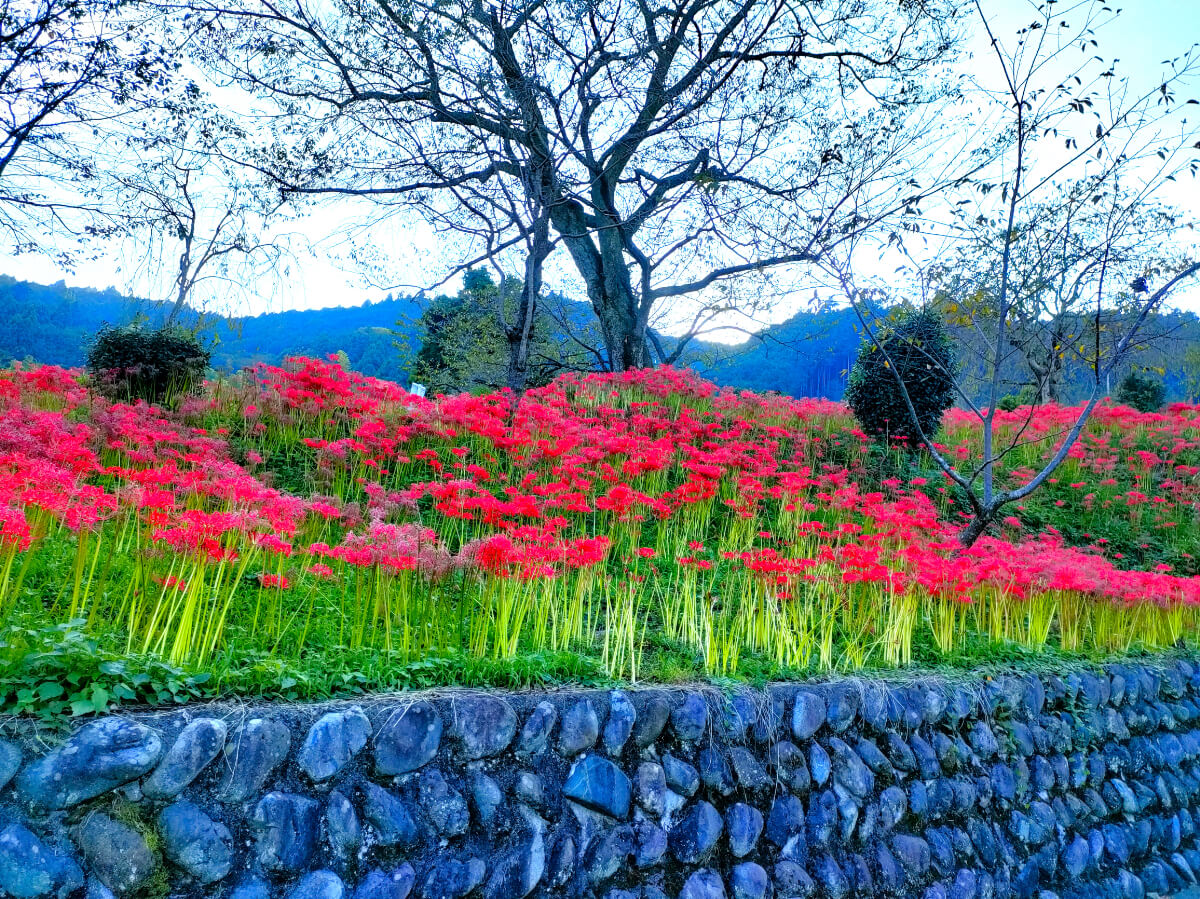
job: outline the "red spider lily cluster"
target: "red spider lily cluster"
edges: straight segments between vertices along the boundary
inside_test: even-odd
[[[709,671],[729,673],[748,652],[788,667],[904,664],[922,629],[947,653],[969,634],[1077,649],[1170,644],[1191,635],[1200,589],[1192,558],[1200,497],[1200,409],[1182,405],[1154,415],[1105,405],[1050,484],[1002,523],[1002,532],[961,553],[953,536],[962,523],[949,479],[927,472],[918,475],[896,450],[873,449],[841,404],[720,389],[689,371],[666,368],[611,374],[569,375],[517,399],[509,393],[417,398],[396,385],[345,371],[336,362],[299,358],[209,385],[178,412],[110,402],[87,391],[77,372],[48,367],[0,372],[0,614],[77,619],[139,651],[199,667],[237,638],[282,655],[299,654],[309,640],[419,655],[449,650],[501,657],[542,649],[596,651],[612,673],[635,678],[648,629],[699,653]],[[1053,406],[998,414],[1000,430],[1020,435],[1001,475],[1012,484],[1025,482],[1052,453],[1078,410]],[[948,455],[970,461],[979,441],[968,417],[950,413],[944,431]],[[888,465],[906,475],[881,478]]]

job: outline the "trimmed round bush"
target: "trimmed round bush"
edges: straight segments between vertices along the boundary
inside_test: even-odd
[[[850,374],[845,398],[864,431],[876,439],[918,446],[922,430],[931,441],[938,430],[943,413],[952,405],[955,393],[953,377],[954,356],[947,331],[940,318],[930,311],[903,313],[892,328],[876,334],[878,340],[864,342]],[[897,379],[897,372],[906,389],[916,415],[915,426]]]
[[[181,328],[169,326],[149,328],[137,323],[119,327],[106,326],[97,333],[89,349],[86,362],[88,372],[96,388],[115,400],[130,402],[140,399],[152,404],[169,404],[192,391],[202,382],[212,356],[195,334]]]

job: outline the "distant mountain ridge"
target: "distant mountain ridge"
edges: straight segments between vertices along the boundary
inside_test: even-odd
[[[419,297],[390,297],[357,305],[271,312],[213,322],[213,363],[218,369],[233,370],[258,362],[278,363],[287,355],[324,356],[344,350],[356,371],[405,384],[420,341],[415,327],[426,302]],[[861,341],[853,312],[842,309],[819,312],[800,311],[784,322],[765,328],[741,346],[695,341],[682,361],[719,384],[759,391],[775,391],[794,396],[842,398],[846,376]],[[117,291],[39,284],[0,274],[0,367],[24,359],[69,366],[83,365],[89,340],[103,324],[124,324],[140,316],[152,321],[165,317],[166,306],[128,298]],[[1138,360],[1140,364],[1163,369],[1170,399],[1184,398],[1186,378],[1183,347],[1200,342],[1200,320],[1192,313],[1164,315],[1177,335],[1171,344],[1149,348]],[[555,296],[560,317],[582,326],[593,318],[588,304]],[[1013,371],[1010,380],[1020,382],[1020,372]]]
[[[212,327],[214,367],[233,370],[260,361],[277,363],[286,355],[324,355],[342,350],[350,356],[358,369],[376,376],[400,379],[404,376],[400,351],[395,347],[397,322],[416,322],[422,310],[421,301],[403,296],[354,306],[273,312],[228,319],[214,319]],[[71,366],[83,365],[89,340],[103,324],[121,325],[141,317],[153,322],[165,319],[166,305],[132,299],[116,291],[41,284],[0,276],[0,365],[27,358],[41,362]]]
[[[424,306],[420,297],[391,297],[359,305],[261,313],[214,323],[213,364],[220,369],[233,370],[257,362],[277,363],[288,355],[322,356],[344,350],[355,369],[369,375],[401,381],[408,377],[407,364],[420,346],[415,327]],[[741,347],[696,341],[685,360],[720,383],[757,390],[775,390],[796,395],[841,396],[843,375],[859,341],[847,312],[813,314],[801,313]],[[139,316],[155,322],[166,315],[165,305],[130,299],[117,291],[41,284],[0,276],[0,366],[22,359],[71,366],[83,365],[89,338],[104,324],[124,324]],[[557,302],[569,319],[584,321],[592,316],[589,305],[558,297]]]

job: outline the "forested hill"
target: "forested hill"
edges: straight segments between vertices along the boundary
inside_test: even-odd
[[[48,286],[18,280],[6,275],[0,275],[0,366],[15,360],[30,359],[41,362],[66,365],[79,365],[83,362],[85,341],[102,323],[128,321],[137,311],[137,305],[113,289],[103,291],[68,288],[61,282]]]
[[[837,310],[821,313],[800,312],[781,324],[765,328],[744,344],[734,347],[712,344],[704,345],[690,363],[716,382],[758,391],[776,391],[793,396],[841,399],[844,390],[846,374],[853,363],[861,340],[856,318],[850,310]]]
[[[356,306],[277,312],[210,323],[215,366],[229,371],[259,361],[275,363],[290,354],[322,356],[344,350],[354,368],[368,375],[404,382],[419,345],[416,324],[424,304],[415,297],[389,298]],[[799,396],[840,398],[860,340],[854,315],[845,309],[818,313],[800,312],[785,322],[765,329],[741,346],[695,342],[684,361],[720,384]],[[88,340],[104,324],[123,324],[140,315],[152,321],[165,315],[162,307],[125,297],[116,291],[34,284],[0,274],[0,367],[22,359],[66,365],[82,365]],[[1163,370],[1170,399],[1187,398],[1189,375],[1194,381],[1200,342],[1200,319],[1191,313],[1163,318],[1174,338],[1141,353],[1135,362]],[[586,304],[560,300],[560,312],[579,324],[592,316]],[[1067,389],[1069,399],[1084,388],[1081,383]],[[1024,379],[1015,370],[1007,380],[1018,384]]]
[[[279,312],[210,322],[209,332],[213,339],[214,365],[228,370],[258,361],[276,362],[291,354],[322,355],[344,350],[359,370],[379,377],[403,378],[404,372],[395,332],[406,325],[412,331],[422,306],[412,298],[388,299],[356,306]],[[65,286],[62,282],[45,286],[0,275],[0,366],[22,358],[63,365],[82,365],[88,340],[103,324],[124,324],[140,316],[152,321],[162,319],[166,311],[156,304],[130,299],[111,289],[103,291]]]
[[[407,365],[419,345],[415,325],[423,307],[417,299],[406,297],[385,299],[356,306],[276,312],[211,324],[211,333],[215,336],[214,365],[229,370],[258,361],[277,362],[288,354],[323,355],[344,350],[357,371],[400,381],[407,377]],[[759,390],[775,390],[795,395],[840,397],[844,375],[858,342],[851,316],[843,311],[816,315],[801,314],[740,347],[697,343],[688,361],[719,382]],[[164,314],[161,306],[128,298],[115,291],[68,287],[63,284],[41,285],[0,275],[0,365],[23,359],[66,365],[81,365],[88,340],[103,324],[122,324],[140,315],[152,321]],[[584,304],[573,304],[582,316],[590,314]]]

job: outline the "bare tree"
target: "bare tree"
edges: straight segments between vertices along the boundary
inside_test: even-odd
[[[256,160],[288,194],[350,195],[408,205],[459,234],[462,198],[482,192],[523,197],[536,235],[540,209],[583,284],[601,325],[605,365],[617,370],[654,362],[650,326],[662,315],[687,319],[670,307],[700,297],[725,282],[811,264],[840,243],[908,211],[944,182],[929,171],[928,158],[963,136],[945,126],[926,101],[953,92],[953,80],[930,78],[952,49],[954,0],[928,0],[899,4],[882,0],[700,0],[579,4],[568,0],[412,0],[401,5],[388,0],[189,0],[186,27],[201,36],[211,64],[275,106],[277,141]],[[664,356],[678,358],[684,341]]]
[[[1146,197],[1142,192],[1127,193],[1104,179],[1117,173],[1106,169],[1102,175],[1073,182],[1053,196],[1027,204],[1010,234],[993,217],[964,222],[964,239],[949,263],[935,276],[948,318],[968,331],[965,346],[978,354],[985,370],[990,368],[1001,268],[1008,242],[1009,277],[1006,332],[1011,351],[1001,364],[1011,370],[1024,368],[1040,403],[1061,402],[1066,383],[1083,369],[1094,380],[1097,364],[1111,334],[1105,319],[1129,310],[1142,286],[1161,282],[1163,275],[1186,264],[1173,239],[1188,223],[1183,213]],[[1133,349],[1162,337],[1148,322]]]
[[[167,324],[175,323],[188,305],[202,308],[218,298],[225,303],[250,290],[260,290],[268,278],[278,274],[282,262],[290,255],[295,236],[281,232],[284,201],[270,184],[224,157],[218,137],[225,129],[214,127],[223,117],[192,102],[183,109],[175,109],[169,118],[176,123],[129,134],[113,158],[107,177],[96,185],[100,202],[123,206],[128,216],[120,235],[126,271],[133,285],[168,304]],[[206,129],[199,132],[191,122],[203,114]]]
[[[1096,0],[1079,0],[1071,4],[1030,4],[1031,20],[1010,45],[997,37],[981,2],[975,0],[977,20],[988,36],[1000,86],[993,92],[980,85],[980,98],[992,98],[1001,122],[989,135],[1007,149],[999,166],[971,183],[976,196],[952,204],[953,216],[941,225],[952,235],[969,241],[981,223],[984,231],[998,236],[977,283],[961,283],[962,292],[980,291],[987,296],[987,315],[967,318],[980,337],[986,372],[981,397],[972,397],[959,381],[959,401],[978,418],[982,431],[982,455],[957,466],[938,449],[933,434],[918,434],[939,467],[961,490],[973,516],[959,534],[962,546],[970,547],[1006,507],[1036,491],[1066,458],[1104,394],[1110,377],[1149,336],[1154,315],[1178,286],[1200,272],[1200,261],[1184,258],[1166,271],[1148,264],[1164,258],[1162,250],[1147,247],[1140,230],[1149,220],[1145,213],[1168,181],[1197,170],[1198,131],[1175,92],[1192,83],[1200,70],[1196,47],[1172,61],[1162,81],[1140,94],[1095,52],[1097,29],[1113,20],[1114,12]],[[1053,354],[1069,316],[1056,317],[1059,307],[1087,318],[1087,333],[1072,333],[1071,353],[1090,370],[1090,391],[1073,423],[1061,433],[1041,469],[1025,483],[1005,490],[996,483],[998,466],[1015,449],[1026,444],[1029,418],[1019,427],[999,430],[995,419],[1004,376],[1024,327],[1045,333]],[[871,340],[883,350],[866,301],[871,294],[860,285],[846,256],[835,269]],[[1167,217],[1155,233],[1159,243],[1171,239],[1191,223],[1183,217]],[[1097,209],[1090,224],[1082,228],[1079,205]],[[911,399],[902,379],[896,378],[915,422]],[[1044,214],[1054,204],[1064,205],[1061,214]],[[1075,52],[1082,53],[1082,65],[1072,62]]]
[[[430,219],[444,222],[475,244],[483,243],[480,254],[451,268],[451,276],[485,261],[496,270],[501,288],[495,292],[493,310],[498,327],[504,337],[508,352],[505,386],[519,393],[526,388],[546,262],[558,242],[551,234],[550,211],[539,183],[527,179],[531,171],[519,147],[505,142],[492,164],[521,174],[525,180],[515,183],[501,177],[489,182],[469,181],[450,189],[458,201],[448,209],[432,208],[428,210]],[[514,309],[507,285],[520,285]],[[509,271],[509,267],[519,269],[519,274]]]
[[[169,55],[153,38],[153,30],[139,28],[144,11],[133,11],[117,0],[0,0],[0,235],[14,252],[46,251],[68,266],[79,242],[120,229],[124,222],[123,209],[97,205],[88,188],[106,173],[95,157],[111,128],[161,98],[173,67]]]

